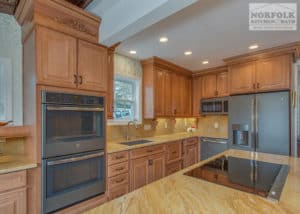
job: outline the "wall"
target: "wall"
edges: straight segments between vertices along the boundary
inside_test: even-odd
[[[187,128],[194,124],[199,126],[196,131],[201,136],[213,137],[224,138],[228,137],[228,116],[205,116],[207,117],[202,117],[198,119],[190,118],[177,118],[176,120],[166,119],[158,119],[156,122],[151,120],[144,120],[142,125],[140,125],[137,129],[133,126],[130,126],[129,133],[130,131],[130,136],[133,136],[137,138],[141,138],[148,137],[186,132]],[[107,126],[107,140],[110,141],[121,140],[125,140],[127,126],[123,126],[119,125],[120,126]],[[144,125],[153,125],[151,130],[144,130]],[[215,128],[215,124],[219,125]],[[155,122],[157,124],[155,127]]]
[[[12,72],[13,72],[12,76],[13,82],[12,80],[13,87],[12,85],[13,95],[12,103],[13,109],[13,117],[14,125],[22,125],[22,102],[23,104],[22,95],[22,52],[21,31],[20,27],[15,20],[13,16],[5,14],[0,13],[0,57],[10,58],[12,63]]]

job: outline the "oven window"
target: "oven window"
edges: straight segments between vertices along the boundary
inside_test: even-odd
[[[46,134],[47,144],[63,142],[71,142],[83,140],[87,140],[102,137],[104,136],[104,112],[85,111],[81,111],[47,110],[46,113]]]
[[[56,195],[62,194],[88,185],[97,182],[104,182],[104,174],[105,170],[104,165],[104,161],[103,157],[94,158],[85,160],[66,163],[54,165],[47,165],[46,174],[46,196],[49,197]]]

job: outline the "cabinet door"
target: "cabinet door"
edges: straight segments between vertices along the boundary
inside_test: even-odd
[[[220,97],[228,96],[229,95],[228,86],[228,72],[224,72],[217,74],[217,96]]]
[[[107,63],[108,55],[107,57],[108,52],[106,48],[102,46],[83,41],[79,40],[78,45],[78,69],[79,81],[78,88],[83,89],[97,91],[102,92],[106,92],[107,88],[107,72],[108,68]]]
[[[187,77],[185,77],[185,87],[184,104],[185,104],[184,107],[185,107],[184,110],[184,116],[191,116],[192,112],[192,82],[191,78]]]
[[[142,158],[140,158],[131,160],[130,167],[130,190],[132,191],[141,187],[147,184],[148,184],[149,172],[148,162],[148,158],[146,157]]]
[[[172,114],[173,116],[177,116],[180,115],[180,111],[181,106],[180,99],[181,95],[180,84],[180,75],[176,74],[177,73],[172,73],[172,108],[173,106]]]
[[[253,92],[255,91],[255,63],[253,62],[248,62],[250,63],[246,63],[235,65],[231,65],[229,68],[229,93],[232,94],[240,94],[244,93]]]
[[[192,92],[193,96],[193,109],[192,107],[193,116],[196,117],[200,116],[201,109],[201,105],[202,89],[202,81],[201,77],[196,77],[194,78],[193,79],[193,84],[192,82],[193,88]]]
[[[112,119],[113,119],[114,105],[114,53],[113,51],[109,51],[108,54],[108,65],[107,82],[107,95],[106,99],[107,105],[107,118]]]
[[[210,74],[202,77],[202,98],[212,98],[217,96],[217,90],[216,86],[217,84],[216,75],[214,74]]]
[[[165,102],[165,116],[171,116],[173,115],[172,98],[172,76],[170,72],[165,72],[165,92],[164,96]]]
[[[258,60],[256,66],[256,90],[259,91],[275,90],[280,89],[289,89],[290,87],[290,82],[291,64],[292,64],[290,55],[283,55],[285,56],[281,56],[266,58],[267,59]]]
[[[165,175],[165,157],[164,153],[159,153],[161,154],[158,154],[150,156],[149,157],[148,164],[149,162],[149,183],[153,182],[164,177]]]
[[[192,165],[198,162],[198,154],[199,156],[198,144],[193,144],[195,145],[189,145],[185,146],[184,157],[184,164],[183,162],[184,168]]]
[[[5,192],[0,194],[0,213],[3,214],[26,214],[26,188],[21,188],[23,189],[18,189],[13,191]]]
[[[76,54],[76,47],[77,43],[75,38],[59,32],[54,31],[44,27],[38,26],[36,32],[36,46],[37,68],[37,82],[41,84],[71,88],[76,88],[76,78],[77,72],[76,67],[77,63]]]
[[[157,70],[156,74],[155,91],[155,115],[158,116],[164,116],[165,114],[165,72],[161,70]]]

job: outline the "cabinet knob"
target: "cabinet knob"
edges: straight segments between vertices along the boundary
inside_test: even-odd
[[[260,83],[257,83],[257,87],[259,90],[260,86]]]
[[[177,110],[175,108],[174,110],[174,115],[178,114],[177,113]]]
[[[253,84],[253,89],[257,88],[256,87],[256,84],[254,82]]]
[[[74,84],[77,84],[78,82],[78,76],[74,74]]]
[[[148,163],[150,166],[153,165],[153,160],[149,160]]]
[[[217,96],[218,95],[218,91],[215,91],[215,95]]]

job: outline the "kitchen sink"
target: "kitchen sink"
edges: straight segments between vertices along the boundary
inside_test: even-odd
[[[138,144],[143,144],[151,142],[152,142],[154,141],[146,140],[133,140],[135,141],[131,141],[121,142],[121,144],[129,146],[140,145]]]

